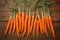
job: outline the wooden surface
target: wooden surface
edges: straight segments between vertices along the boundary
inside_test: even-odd
[[[9,11],[8,8],[6,6],[4,1],[6,0],[0,0],[0,40],[18,40],[15,34],[10,36],[4,37],[3,33],[4,33],[5,28],[9,17],[9,13],[8,15]],[[53,20],[53,23],[55,31],[56,36],[56,40],[60,40],[60,0],[50,0],[51,4],[51,16]],[[39,34],[39,37],[31,37],[33,36],[29,37],[22,38],[19,40],[43,40],[44,39],[45,40],[53,40],[52,36],[46,37],[45,37],[42,39],[42,36],[41,38]],[[12,0],[9,0],[10,6],[13,4]]]

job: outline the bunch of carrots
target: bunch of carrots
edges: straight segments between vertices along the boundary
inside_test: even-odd
[[[54,38],[55,38],[55,32],[53,26],[52,19],[50,15],[50,10],[49,5],[51,4],[46,3],[47,5],[47,12],[46,10],[45,6],[46,8],[45,2],[47,1],[42,0],[42,4],[40,9],[41,10],[37,11],[36,15],[37,14],[35,17],[34,12],[30,14],[30,10],[29,9],[29,13],[28,11],[29,15],[25,14],[25,12],[20,12],[20,9],[19,12],[18,11],[15,15],[14,13],[14,17],[13,19],[10,15],[10,17],[7,24],[4,34],[5,37],[7,34],[8,33],[10,35],[15,33],[16,32],[17,37],[20,38],[20,33],[24,34],[23,35],[23,37],[27,36],[25,35],[30,36],[33,32],[33,36],[35,34],[38,36],[41,31],[42,36],[43,35],[49,36],[48,35],[48,29],[50,31]],[[39,16],[39,11],[41,14]],[[38,2],[38,1],[37,0],[37,2]],[[36,5],[35,4],[35,6],[36,6]],[[34,15],[31,15],[32,14]]]
[[[39,28],[42,34],[46,34],[48,37],[48,32],[47,27],[52,34],[54,38],[55,37],[54,30],[52,23],[52,20],[50,16],[46,16],[43,18],[42,19],[40,15],[37,15],[37,19],[39,20],[35,20],[35,16],[33,15],[25,15],[24,12],[20,13],[20,12],[16,15],[17,16],[12,19],[13,18],[9,18],[8,25],[7,23],[6,29],[4,35],[8,35],[7,34],[8,31],[10,36],[12,32],[13,34],[16,30],[16,33],[19,39],[19,35],[21,31],[23,34],[23,36],[27,34],[28,35],[30,35],[33,31],[34,29],[36,34],[38,37]]]

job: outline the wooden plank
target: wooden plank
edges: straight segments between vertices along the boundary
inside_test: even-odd
[[[59,7],[60,7],[60,4],[59,5],[52,2],[59,2],[60,3],[60,1],[59,0],[51,0],[52,3],[51,3],[51,11],[60,11],[60,8]],[[2,0],[0,1],[1,3],[0,3],[0,11],[8,11],[8,8],[6,7],[5,1]],[[13,6],[14,3],[13,0],[10,1],[10,0],[9,0],[9,6],[10,8]],[[31,6],[31,9],[33,9],[33,4],[34,4],[34,1],[31,2],[31,4],[32,6]],[[20,3],[21,6],[22,4]],[[21,1],[20,1],[21,2]],[[4,2],[4,3],[3,2]],[[12,3],[11,2],[12,2]]]
[[[0,4],[0,11],[11,11],[11,9],[8,9],[6,5],[4,4]]]
[[[51,12],[51,16],[54,22],[55,21],[60,21],[60,12]]]
[[[50,0],[50,1],[52,4],[59,3],[60,3],[60,0]],[[4,3],[6,1],[4,0],[0,0],[0,3]],[[10,0],[7,2],[12,3],[13,3],[13,0]],[[32,2],[36,0],[31,0]],[[22,0],[18,0],[20,1]]]
[[[5,3],[7,1],[5,0],[0,0],[0,3]],[[13,3],[13,0],[7,0],[9,4],[10,3]]]
[[[60,0],[51,0],[49,1],[53,4],[60,4]]]
[[[58,12],[60,12],[60,5],[56,4],[53,5],[53,3],[50,8],[51,8],[51,11]]]
[[[7,21],[9,17],[9,16],[8,12],[0,12],[0,21]]]
[[[51,12],[51,16],[54,17],[58,17],[59,19],[60,15],[60,12]]]

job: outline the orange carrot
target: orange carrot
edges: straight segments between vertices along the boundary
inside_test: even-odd
[[[22,32],[22,24],[21,26],[22,21],[22,17],[21,13],[18,13],[19,25],[19,32]]]
[[[51,32],[54,38],[55,38],[55,34],[53,26],[52,19],[53,18],[49,17],[49,21]]]
[[[36,24],[37,22],[36,31],[36,32],[37,37],[39,33],[39,29],[40,17],[41,16],[37,15],[38,20],[37,20]]]
[[[29,36],[32,32],[33,31],[34,19],[34,15],[30,16],[32,18],[28,20],[32,21],[30,23],[30,27],[28,24],[28,31],[27,35]],[[28,23],[29,23],[29,22],[28,21]]]
[[[46,16],[47,26],[50,32],[51,28],[50,30],[49,18],[50,17]]]
[[[35,18],[33,14],[32,16],[31,23],[30,33],[31,35],[33,31],[34,21]]]
[[[44,28],[46,36],[48,36],[47,27],[47,16],[45,16],[44,19]]]
[[[19,33],[18,22],[18,15],[16,15],[15,23],[16,33],[18,38],[20,38]]]
[[[28,18],[28,28],[27,35],[28,37],[30,33],[31,23],[31,15],[29,15]]]
[[[36,32],[37,37],[38,36],[39,30],[39,20],[37,20]]]
[[[36,30],[37,22],[38,21],[34,20],[34,24],[33,31],[33,37]]]
[[[26,24],[24,26],[23,37],[26,35],[27,29],[27,25],[28,19],[28,15],[26,15],[24,24]]]
[[[15,24],[16,26],[15,21],[16,18],[14,18],[13,21],[13,27],[12,34],[14,34],[15,30]]]
[[[42,29],[43,35],[45,33],[44,26],[44,18],[42,18]]]
[[[13,20],[11,20],[10,28],[9,33],[9,35],[11,35],[13,26]]]
[[[49,30],[52,34],[55,39],[54,27],[53,29],[52,21],[51,17],[47,16],[46,20],[47,18],[47,26]]]
[[[24,18],[25,16],[23,12],[22,13],[22,32],[24,28],[24,24],[25,26],[24,21],[25,19]]]
[[[38,16],[39,24],[41,25],[39,25],[41,33],[43,34],[42,27],[42,20],[39,14]]]
[[[9,18],[9,20],[4,33],[4,36],[6,36],[11,23],[11,20],[13,19]]]
[[[40,30],[41,32],[41,18],[38,14],[39,25]]]

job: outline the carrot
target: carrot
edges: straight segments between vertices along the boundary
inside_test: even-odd
[[[47,26],[45,16],[43,19],[42,17],[42,22],[43,26],[42,24],[43,30],[43,34],[46,34],[48,37]]]
[[[37,21],[35,20],[34,19],[34,24],[33,31],[33,35],[34,37],[34,32],[35,34],[37,23],[36,25]]]
[[[50,32],[51,32],[51,30],[49,20],[49,16],[46,17],[47,21],[47,26]]]
[[[34,14],[33,16],[29,16],[31,17],[30,22],[31,20],[30,25],[30,27],[28,24],[28,31],[27,35],[29,36],[32,32],[33,31],[34,19]],[[28,21],[28,23],[29,23],[29,22]]]
[[[47,26],[50,32],[51,28],[50,30],[49,18],[50,17],[46,16]]]
[[[12,19],[10,17],[6,27],[4,34],[4,36],[6,36],[10,26],[11,22]]]
[[[39,24],[39,28],[42,33],[42,30],[41,19],[40,15],[38,15]]]
[[[25,24],[24,22],[25,25],[24,26],[23,37],[26,35],[27,29],[27,25],[28,19],[28,15],[26,15],[25,20]]]
[[[13,26],[13,20],[11,20],[10,28],[9,33],[9,35],[11,35]]]
[[[52,32],[53,37],[55,37],[54,29],[52,24],[52,20],[51,17],[47,16],[46,20],[47,18],[47,26],[50,32]]]
[[[22,13],[22,32],[24,28],[24,21],[25,19],[24,18],[25,16],[23,12]]]
[[[44,28],[44,19],[43,17],[40,21],[40,30],[43,35],[45,31]]]
[[[42,26],[42,20],[40,16],[38,14],[39,26],[40,30],[43,35]]]
[[[16,33],[18,38],[20,38],[19,33],[18,22],[18,15],[16,15],[15,23]]]
[[[28,18],[28,27],[27,36],[29,36],[31,27],[31,15],[29,15]]]
[[[19,23],[19,32],[23,32],[22,31],[21,27],[22,28],[21,22],[22,24],[22,18],[21,13],[18,13],[18,17]]]
[[[51,32],[54,38],[55,38],[55,34],[53,26],[52,19],[53,18],[49,17],[49,21]]]
[[[46,36],[48,36],[47,27],[47,16],[45,16],[44,19],[44,24],[45,22],[44,27]]]
[[[38,36],[39,31],[39,27],[40,17],[41,16],[37,15],[38,21],[37,19],[36,26],[37,24],[36,29],[36,35]]]
[[[41,25],[42,23],[42,31],[44,35],[45,33],[45,18],[43,16],[42,21]]]
[[[12,34],[14,34],[15,30],[15,24],[16,26],[15,21],[16,18],[14,18],[13,21],[13,27]]]
[[[39,27],[39,20],[37,20],[36,32],[37,37],[38,36],[39,30],[38,31]]]
[[[30,34],[33,32],[34,20],[35,19],[34,15],[32,15],[31,24]]]

